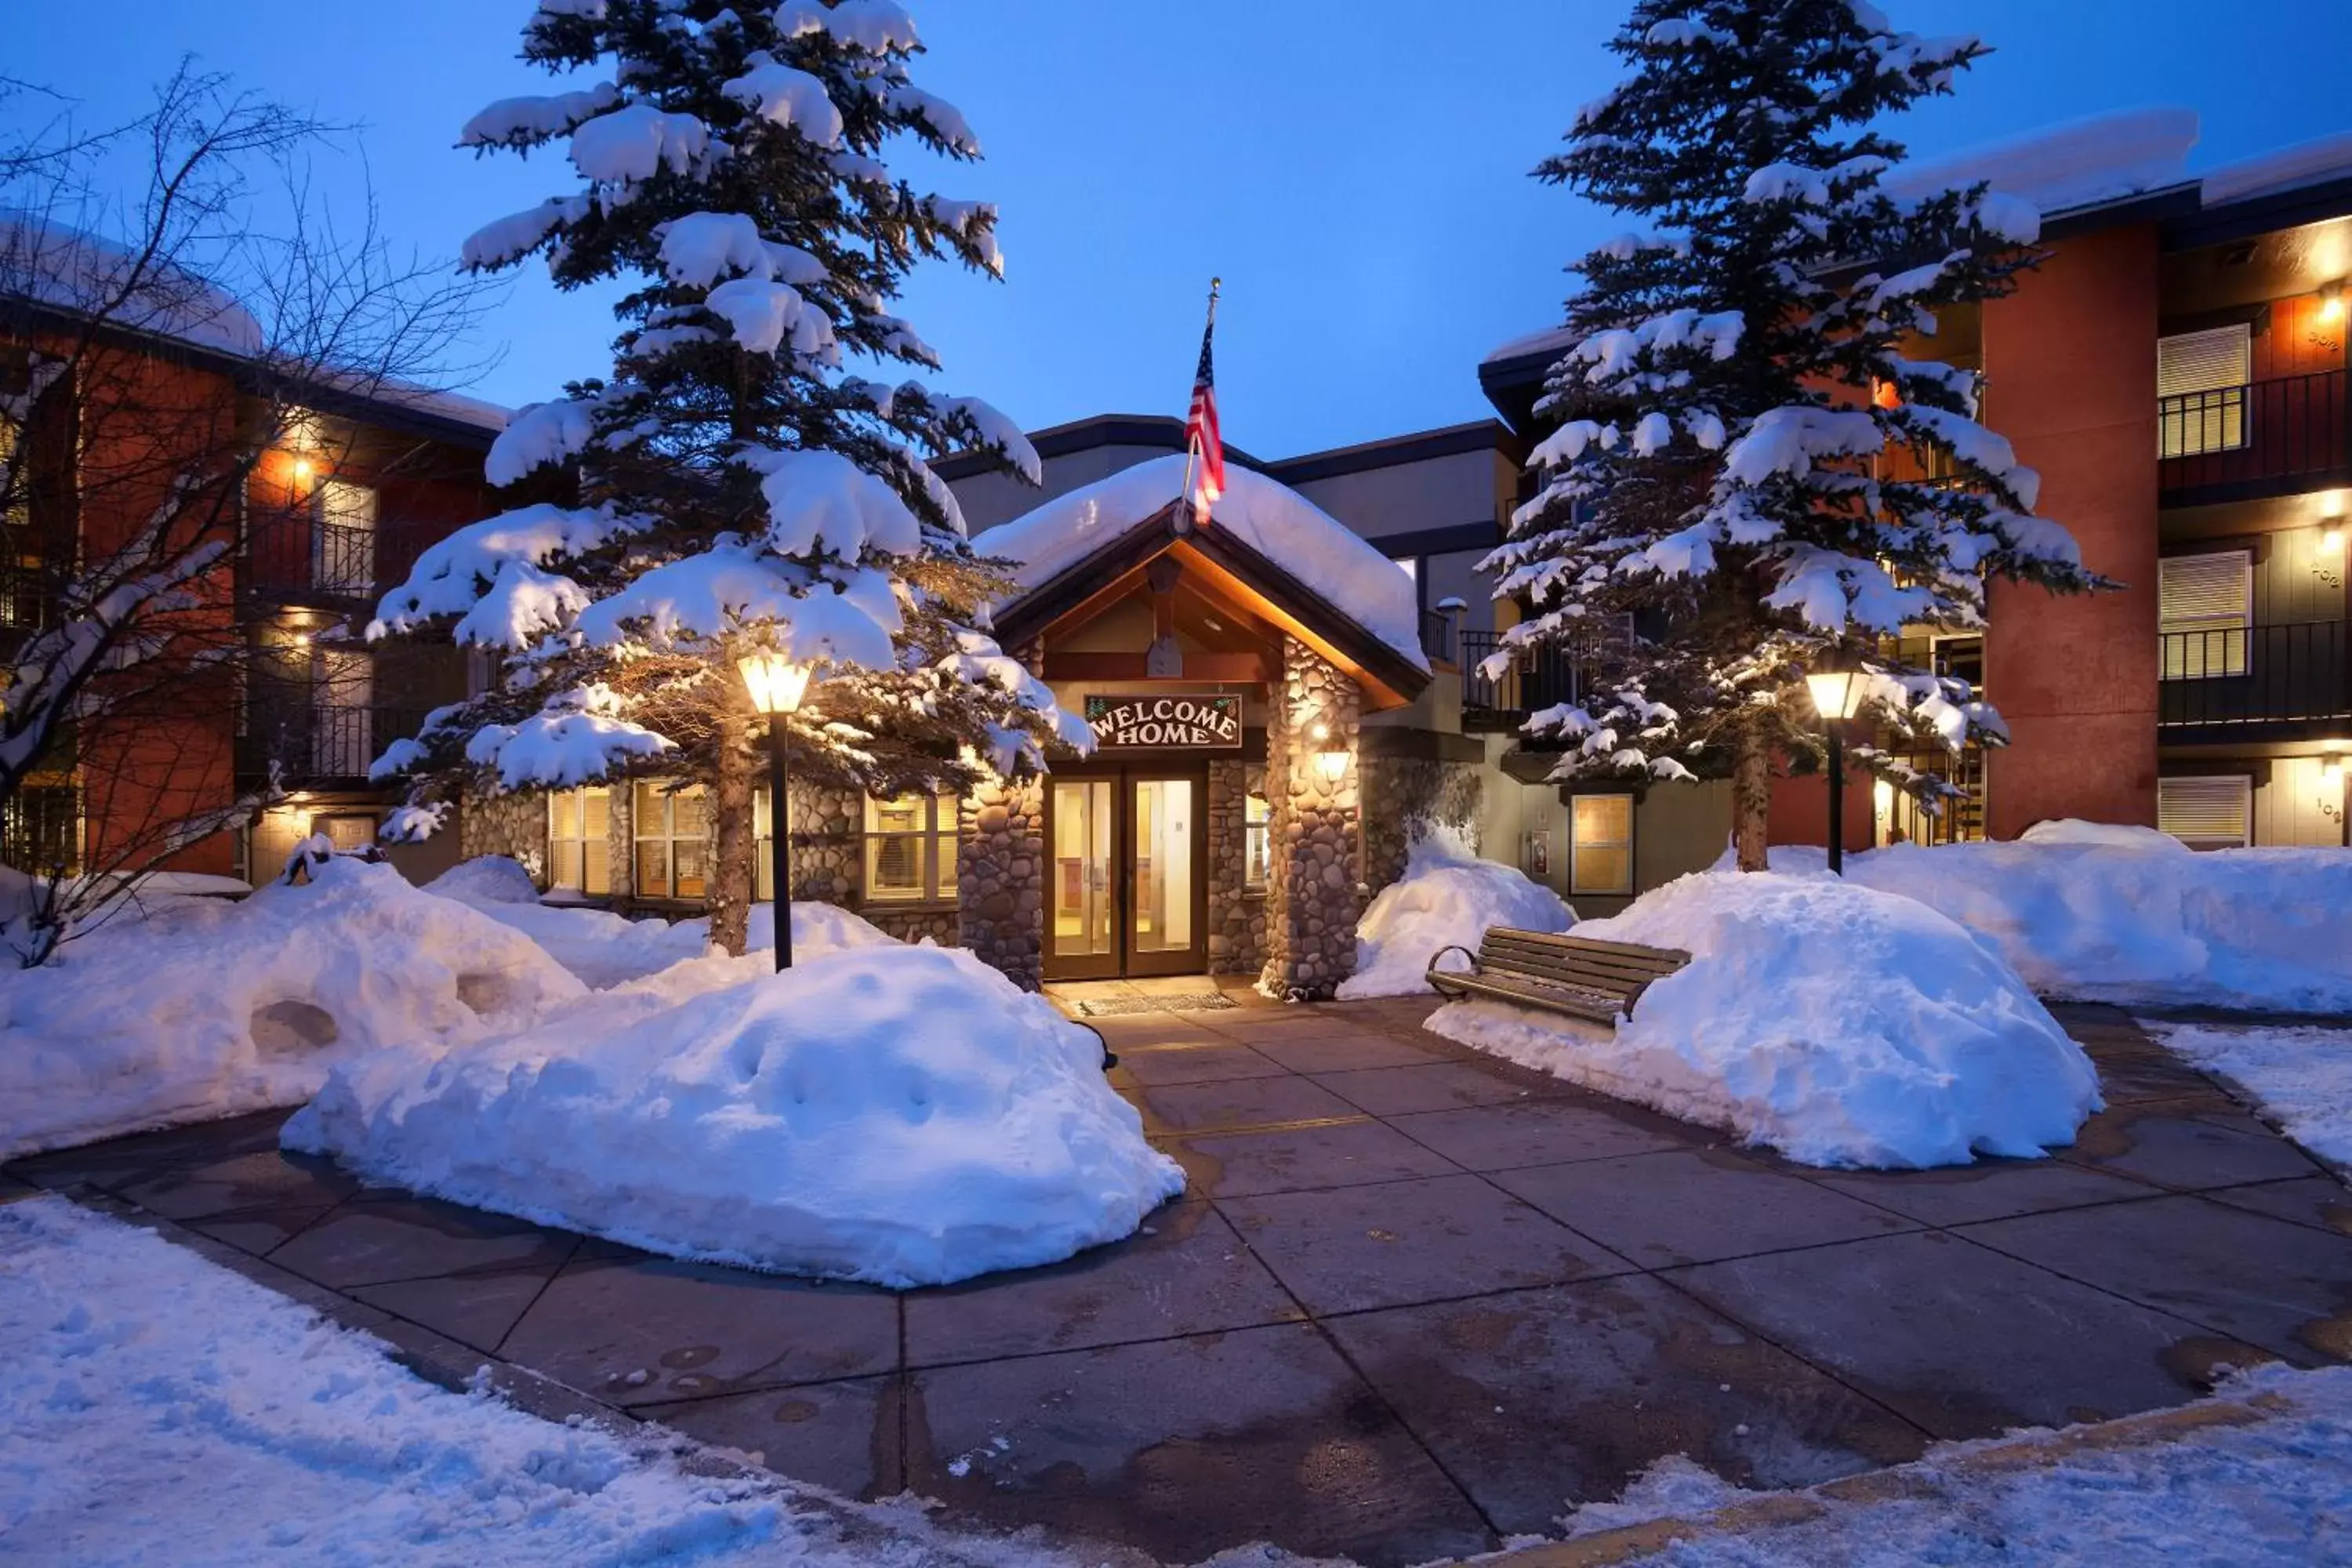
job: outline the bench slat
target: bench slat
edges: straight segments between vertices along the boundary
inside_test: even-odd
[[[1577,963],[1655,977],[1676,972],[1685,965],[1685,961],[1674,958],[1648,959],[1630,957],[1603,949],[1588,949],[1528,942],[1515,938],[1507,937],[1482,942],[1482,949],[1520,956],[1534,961]]]
[[[1496,926],[1488,931],[1489,938],[1500,932],[1510,940],[1537,945],[1574,948],[1614,954],[1621,957],[1654,962],[1672,962],[1678,966],[1688,963],[1691,955],[1685,950],[1657,948],[1579,936],[1572,932],[1539,932]]]
[[[1538,970],[1571,972],[1606,976],[1631,984],[1644,984],[1675,972],[1679,966],[1662,968],[1637,967],[1612,956],[1525,949],[1498,944],[1481,952],[1494,962],[1509,966]]]
[[[1476,975],[1448,973],[1432,978],[1442,991],[1477,994],[1509,1002],[1521,1003],[1564,1013],[1602,1025],[1612,1025],[1622,1009],[1607,997],[1588,998],[1557,988],[1525,983],[1516,984]]]
[[[1428,982],[1444,995],[1479,994],[1607,1025],[1630,1013],[1649,984],[1685,967],[1691,958],[1687,952],[1495,926],[1484,933],[1477,954],[1477,973],[1429,970]]]

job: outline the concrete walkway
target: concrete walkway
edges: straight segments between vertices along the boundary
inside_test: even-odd
[[[906,1295],[696,1266],[353,1183],[333,1168],[277,1152],[273,1115],[133,1138],[21,1162],[6,1173],[40,1186],[92,1189],[248,1254],[253,1269],[442,1368],[493,1358],[854,1496],[919,1491],[978,1523],[1045,1525],[1185,1562],[1252,1539],[1386,1565],[1493,1549],[1506,1535],[1549,1532],[1572,1500],[1612,1498],[1650,1461],[1682,1451],[1746,1487],[1799,1487],[1915,1458],[1929,1440],[2118,1416],[2189,1401],[2226,1362],[2352,1360],[2352,1200],[2332,1176],[2110,1009],[2058,1010],[2100,1063],[2111,1105],[2060,1158],[1901,1175],[1816,1173],[1724,1147],[1721,1137],[1468,1053],[1418,1028],[1428,999],[1303,1008],[1264,1005],[1093,1018],[1124,1058],[1113,1078],[1193,1180],[1139,1237],[1058,1267]]]

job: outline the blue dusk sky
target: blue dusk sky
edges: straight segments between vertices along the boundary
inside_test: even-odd
[[[986,396],[1031,428],[1108,411],[1182,414],[1209,276],[1224,276],[1218,378],[1228,440],[1262,458],[1281,457],[1484,416],[1475,364],[1495,343],[1558,320],[1568,258],[1627,224],[1526,177],[1583,103],[1618,75],[1601,43],[1627,9],[1616,0],[1504,0],[1435,9],[1419,0],[1196,0],[1183,6],[1076,0],[911,1],[930,50],[916,79],[965,110],[989,157],[937,174],[937,189],[998,202],[1009,271],[1001,285],[938,268],[918,277],[904,310],[946,359],[938,385]],[[570,188],[561,159],[477,158],[451,148],[459,123],[490,99],[548,89],[514,55],[530,0],[73,0],[11,16],[5,72],[67,95],[90,125],[128,115],[184,52],[257,90],[357,128],[346,151],[320,161],[317,182],[348,205],[370,184],[385,230],[403,246],[446,257],[479,224]],[[1997,48],[1960,86],[1894,129],[1922,156],[2119,107],[2180,103],[2203,114],[2197,168],[2352,127],[2343,83],[2352,51],[2352,7],[2338,0],[2273,0],[2255,6],[2187,0],[1880,0],[1898,26],[1924,32],[1977,31]],[[469,391],[506,403],[536,400],[604,367],[610,298],[559,295],[532,263],[459,359],[498,358]]]

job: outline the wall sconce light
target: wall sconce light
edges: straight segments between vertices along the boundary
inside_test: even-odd
[[[310,634],[304,632],[297,632],[292,638],[292,646],[298,649],[308,649],[311,645],[312,639]]]
[[[293,464],[292,469],[296,481],[300,484],[307,484],[314,478],[315,467],[309,458],[298,458]]]
[[[2341,553],[2344,548],[2345,531],[2346,496],[2343,490],[2328,492],[2322,504],[2321,529],[2318,546],[2326,553]]]
[[[1349,753],[1334,743],[1328,723],[1318,721],[1312,728],[1310,734],[1315,746],[1315,760],[1318,772],[1327,783],[1336,783],[1346,773]]]
[[[2318,319],[2324,323],[2333,324],[2343,320],[2347,310],[2344,281],[2339,279],[2323,284],[2318,291],[2319,307]]]

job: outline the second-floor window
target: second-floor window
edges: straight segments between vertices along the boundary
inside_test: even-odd
[[[2248,444],[2247,386],[2252,378],[2252,341],[2250,325],[2240,323],[2226,327],[2159,338],[2158,348],[2160,457],[2176,458],[2235,449]]]
[[[2245,550],[2164,557],[2159,561],[2159,596],[2161,679],[2205,679],[2245,675],[2249,670],[2248,630],[2252,621],[2252,556]]]
[[[366,595],[374,590],[375,546],[378,515],[378,492],[372,487],[327,479],[313,492],[318,540],[314,568],[314,586],[327,592]]]

